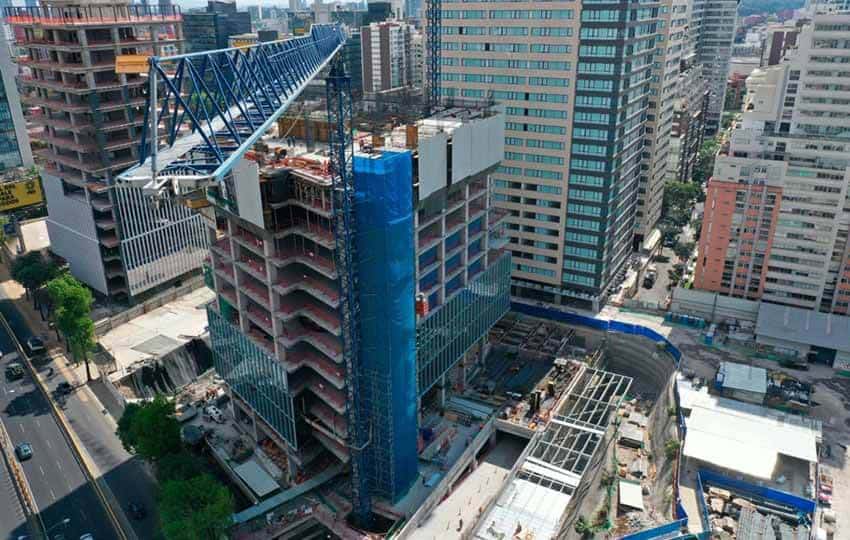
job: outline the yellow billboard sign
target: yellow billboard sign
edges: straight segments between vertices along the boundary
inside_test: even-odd
[[[149,55],[121,55],[116,56],[115,73],[134,74],[138,74],[147,73],[149,70]]]
[[[43,202],[43,195],[40,183],[36,180],[21,180],[23,181],[0,183],[0,211],[6,211]]]

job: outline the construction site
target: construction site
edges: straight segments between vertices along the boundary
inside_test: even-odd
[[[313,25],[310,35],[248,48],[151,59],[152,84],[178,71],[186,77],[157,87],[161,102],[149,111],[151,126],[141,140],[142,161],[120,178],[153,198],[175,198],[206,217],[210,250],[204,277],[216,296],[207,309],[214,366],[222,385],[222,417],[235,431],[219,442],[254,505],[234,515],[234,538],[432,538],[453,530],[458,538],[567,538],[599,533],[620,536],[677,520],[676,461],[681,443],[672,384],[679,360],[659,336],[608,327],[608,320],[569,324],[510,310],[511,261],[502,224],[510,212],[493,206],[489,178],[503,157],[504,113],[493,103],[429,100],[427,111],[356,112],[349,80],[337,55],[345,39],[337,26]],[[215,114],[200,118],[193,113],[193,99],[216,104]],[[325,97],[299,97],[315,79],[324,83]],[[234,68],[246,78],[235,87],[223,73]],[[144,142],[160,140],[158,133],[167,133],[162,149]],[[219,68],[199,71],[197,62]]]

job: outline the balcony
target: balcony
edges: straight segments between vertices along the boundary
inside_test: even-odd
[[[438,243],[443,237],[442,233],[439,226],[432,226],[427,229],[423,230],[418,233],[418,249],[423,250],[427,249]]]
[[[265,263],[257,260],[246,257],[242,257],[237,263],[240,269],[241,269],[250,275],[262,281],[266,281],[267,272]]]
[[[117,235],[113,232],[111,233],[107,233],[100,235],[99,240],[100,244],[107,248],[114,248],[119,246],[120,241]]]
[[[308,412],[323,423],[327,427],[344,440],[348,437],[348,426],[345,417],[339,415],[322,403],[314,403],[309,407]]]
[[[96,227],[101,230],[114,230],[116,227],[116,223],[114,219],[110,216],[105,218],[96,219],[95,222]]]
[[[6,22],[11,25],[51,27],[108,26],[121,23],[130,24],[171,23],[179,23],[182,19],[179,8],[174,6],[121,5],[110,4],[104,5],[57,7],[50,6],[32,7],[5,7]]]
[[[114,71],[115,65],[115,60],[111,59],[106,61],[94,62],[87,65],[81,62],[76,62],[72,63],[53,61],[49,59],[39,59],[25,56],[18,58],[18,64],[43,70],[71,73],[85,73],[89,71]],[[20,77],[21,80],[26,80],[33,81],[33,78]],[[82,83],[82,88],[88,88],[88,84]],[[34,80],[38,83],[38,78]]]
[[[454,232],[459,228],[463,226],[466,221],[464,214],[461,208],[460,210],[456,211],[446,218],[445,234],[448,235]]]
[[[244,246],[245,246],[256,253],[261,256],[265,256],[264,251],[264,242],[262,238],[260,238],[246,230],[239,228],[237,232],[232,236],[235,241]]]
[[[278,249],[277,256],[272,259],[272,263],[280,267],[284,267],[290,264],[299,263],[303,264],[311,268],[333,280],[337,279],[337,274],[334,261],[330,258],[319,255],[314,252],[307,252],[293,248]]]
[[[290,384],[290,391],[293,395],[297,395],[306,390],[308,390],[321,399],[335,411],[339,414],[345,414],[346,410],[346,398],[344,393],[334,388],[317,375],[311,374],[302,378],[300,377]]]
[[[225,280],[234,285],[235,285],[235,277],[234,272],[231,266],[226,264],[216,264],[214,267],[215,272],[222,276]],[[236,305],[235,300],[234,301],[234,305]]]
[[[109,189],[109,185],[103,182],[94,180],[90,180],[86,182],[86,187],[93,193],[97,194],[101,194],[106,193]],[[56,174],[60,174],[58,170]]]
[[[348,448],[339,442],[333,437],[319,430],[313,432],[314,437],[328,450],[335,455],[338,459],[344,463],[348,463],[350,459]]]
[[[250,278],[245,279],[240,281],[240,289],[250,298],[261,305],[267,310],[270,310],[270,295],[266,286],[260,284],[256,281]]]
[[[22,37],[16,40],[17,46],[29,48],[29,47],[47,50],[80,51],[84,48],[82,44],[76,41],[52,41],[47,39]],[[110,40],[89,40],[85,48],[93,50],[102,49],[112,50],[117,46],[129,48],[137,46],[141,47],[145,46],[149,46],[154,42],[153,37],[134,37],[116,41]],[[181,41],[166,34],[160,34],[156,43],[163,44],[179,43]]]
[[[281,305],[277,314],[280,318],[286,321],[298,316],[302,316],[311,320],[317,325],[323,328],[332,334],[339,335],[341,330],[341,323],[338,314],[328,311],[328,308],[316,302],[308,295],[301,293],[295,293],[282,300]]]
[[[247,334],[251,340],[269,354],[273,356],[275,354],[273,342],[272,342],[270,337],[262,331],[257,329],[250,329]]]
[[[501,208],[495,207],[491,207],[488,214],[488,227],[492,229],[496,225],[504,221],[505,218],[510,215],[510,211]]]
[[[341,390],[345,385],[345,373],[341,366],[334,363],[322,355],[308,350],[295,350],[287,352],[283,363],[290,374],[304,367],[308,367],[326,379],[336,387]]]
[[[318,244],[328,249],[335,249],[335,240],[334,233],[328,228],[316,223],[311,223],[304,220],[299,220],[294,223],[286,227],[279,232],[275,233],[275,238],[282,238],[291,234],[297,234],[309,239]]]
[[[232,287],[221,287],[218,292],[235,310],[237,308],[238,304],[235,291]]]
[[[257,305],[251,304],[247,310],[248,319],[270,335],[273,334],[273,324],[268,312]]]
[[[342,361],[342,348],[340,340],[332,335],[325,332],[315,331],[309,330],[301,324],[296,321],[289,321],[285,326],[279,340],[285,347],[290,348],[294,347],[297,343],[302,342],[309,344],[336,362]]]
[[[320,279],[306,275],[299,275],[293,272],[281,272],[281,277],[275,285],[274,290],[282,295],[286,295],[294,291],[299,290],[303,291],[322,301],[330,307],[335,308],[339,307],[340,294],[336,285],[330,285]]]
[[[211,243],[210,247],[213,252],[222,257],[228,259],[232,259],[232,253],[229,238],[226,237]]]

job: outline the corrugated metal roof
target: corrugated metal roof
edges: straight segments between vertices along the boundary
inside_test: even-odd
[[[817,346],[844,352],[850,352],[850,317],[824,313],[762,302],[759,309],[756,327],[756,336],[763,336],[775,339]]]
[[[678,383],[683,405],[686,401],[692,410],[686,421],[687,432],[684,448],[684,455],[749,475],[767,479],[771,479],[779,455],[789,456],[811,462],[817,461],[817,442],[821,435],[820,423],[789,415],[763,407],[694,391],[688,381],[679,378]]]
[[[749,365],[730,362],[721,362],[718,374],[718,379],[721,383],[723,387],[736,390],[743,390],[761,394],[767,393],[767,373],[766,369]]]

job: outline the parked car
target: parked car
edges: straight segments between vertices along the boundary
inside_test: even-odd
[[[208,406],[204,408],[204,416],[212,420],[217,423],[225,423],[224,415],[221,410],[214,406]]]
[[[56,392],[59,395],[65,395],[69,394],[73,392],[73,387],[69,382],[63,381],[57,385]]]
[[[38,355],[44,353],[46,350],[44,342],[42,339],[36,336],[31,336],[26,342],[27,347],[31,355]]]
[[[12,381],[20,379],[24,376],[24,369],[22,365],[18,363],[12,363],[7,365],[5,369],[5,375],[8,380]]]
[[[33,450],[30,444],[25,442],[20,444],[15,447],[15,453],[18,459],[23,462],[32,458],[33,454]]]

